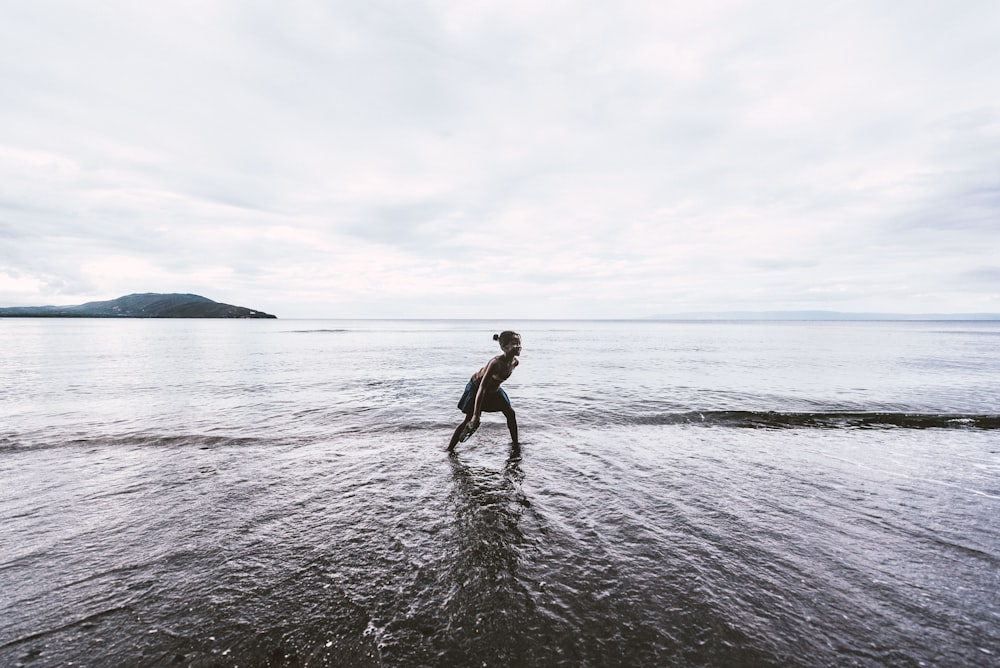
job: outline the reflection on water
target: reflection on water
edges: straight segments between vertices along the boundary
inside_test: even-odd
[[[519,569],[527,544],[520,526],[521,517],[530,504],[522,489],[524,476],[519,451],[513,447],[505,465],[501,471],[464,464],[460,455],[452,454],[450,458],[454,487],[450,496],[455,516],[454,534],[456,543],[451,568],[451,586],[446,598],[447,634],[465,639],[464,644],[452,646],[441,658],[456,665],[474,661],[476,665],[524,665],[528,648],[521,641],[527,618],[535,615],[535,607],[530,593],[519,575]]]

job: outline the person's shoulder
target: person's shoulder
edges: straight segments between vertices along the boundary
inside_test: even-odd
[[[494,367],[496,366],[498,358],[494,357],[489,360],[476,374],[482,378],[489,374]]]

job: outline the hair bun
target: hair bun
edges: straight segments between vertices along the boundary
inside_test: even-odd
[[[493,336],[493,340],[495,341],[499,341],[499,334],[494,334]]]

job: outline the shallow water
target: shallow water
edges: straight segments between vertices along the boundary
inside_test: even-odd
[[[455,406],[469,374],[495,353],[491,333],[511,323],[457,322],[0,320],[0,363],[4,376],[0,430],[0,665],[594,665],[996,665],[1000,651],[1000,465],[998,323],[513,323],[525,338],[522,364],[507,384],[521,427],[522,449],[513,453],[502,417],[490,414],[474,437],[451,457],[443,449],[460,416]]]

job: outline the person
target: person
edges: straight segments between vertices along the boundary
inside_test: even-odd
[[[466,414],[464,420],[455,430],[447,450],[452,453],[459,440],[466,425],[471,423],[473,429],[478,428],[482,412],[502,412],[506,418],[514,449],[519,447],[517,426],[515,412],[506,393],[500,385],[510,376],[519,363],[518,358],[521,352],[521,338],[519,334],[509,330],[493,336],[494,340],[499,342],[502,354],[493,358],[483,367],[472,375],[458,404],[458,408]]]

